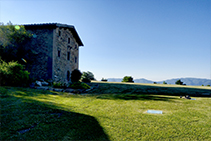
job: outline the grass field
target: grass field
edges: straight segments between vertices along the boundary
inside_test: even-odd
[[[191,94],[209,93],[211,89],[206,87],[190,87],[186,86],[182,87],[159,86],[128,84],[123,85],[116,83],[100,83],[97,89],[90,91],[91,94],[75,95],[65,93],[25,88],[5,87],[0,87],[1,99],[1,140],[119,140],[204,140],[211,140],[211,99],[208,97],[193,97],[197,100],[180,99],[177,95],[181,92],[182,94],[193,93]],[[162,110],[164,114],[148,114],[146,110]],[[154,93],[149,93],[151,87]],[[165,93],[160,93],[165,90]]]

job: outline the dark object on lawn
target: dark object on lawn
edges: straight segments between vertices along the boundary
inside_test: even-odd
[[[186,95],[185,98],[187,99],[191,99],[189,95]]]
[[[184,97],[181,95],[180,94],[180,98],[190,99],[192,98],[188,95],[184,96]]]

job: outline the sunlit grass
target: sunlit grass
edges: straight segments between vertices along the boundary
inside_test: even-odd
[[[0,91],[4,94],[1,99],[1,136],[2,140],[18,140],[22,139],[25,140],[29,139],[40,140],[78,140],[82,139],[89,140],[141,140],[209,140],[211,137],[211,133],[210,129],[211,125],[211,98],[193,97],[197,100],[191,100],[181,99],[177,96],[158,95],[152,94],[109,94],[93,95],[89,94],[85,95],[73,95],[66,93],[20,88],[1,87]],[[17,132],[21,129],[27,128],[35,124],[39,124],[28,132],[22,134]],[[159,110],[163,111],[163,114],[150,114],[146,113],[148,109],[155,110]],[[63,113],[62,117],[58,117],[57,113]]]

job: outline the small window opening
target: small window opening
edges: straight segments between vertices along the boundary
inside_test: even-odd
[[[67,71],[67,81],[71,80],[70,79],[70,73],[71,72]]]
[[[58,57],[60,57],[60,55],[61,51],[59,49],[58,51]]]
[[[59,31],[59,36],[61,36],[61,31]]]
[[[77,57],[75,57],[75,63],[77,63]]]
[[[70,42],[70,38],[68,38],[68,45]]]
[[[70,52],[68,52],[67,55],[67,60],[70,60]]]

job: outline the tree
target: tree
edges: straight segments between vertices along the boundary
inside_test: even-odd
[[[88,71],[87,72],[83,72],[81,77],[81,81],[86,83],[90,83],[92,81],[90,80],[95,80],[94,75],[92,72]]]
[[[122,81],[123,82],[132,82],[133,83],[134,82],[132,77],[130,76],[125,76]]]
[[[76,69],[72,71],[71,76],[71,82],[79,82],[79,81],[81,78],[82,72],[81,74],[80,70]]]
[[[30,41],[32,36],[32,34],[31,34],[25,30],[24,26],[14,25],[10,22],[6,25],[5,25],[2,23],[0,23],[0,58],[6,62],[15,61],[17,61],[22,64],[28,62],[33,61],[33,51],[27,47],[30,45]]]
[[[163,84],[167,84],[164,80],[163,83]]]
[[[29,80],[30,82],[29,75],[30,73],[28,71],[24,70],[24,66],[16,62],[10,62],[8,63],[2,60],[0,60],[0,85],[15,86],[26,86],[30,83]]]
[[[175,84],[179,85],[183,85],[183,83],[180,79],[176,81]]]

